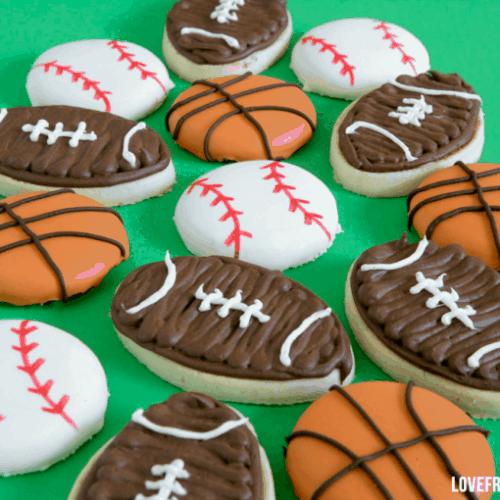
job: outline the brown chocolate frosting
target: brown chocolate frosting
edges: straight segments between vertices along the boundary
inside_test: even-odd
[[[165,262],[151,263],[136,269],[120,285],[112,302],[111,316],[117,330],[142,347],[173,361],[197,370],[238,378],[272,380],[324,377],[337,367],[340,371],[342,380],[350,373],[353,364],[349,339],[340,321],[334,313],[312,324],[292,345],[290,353],[291,367],[284,366],[279,359],[281,347],[287,337],[308,317],[315,312],[326,309],[327,305],[312,292],[297,282],[286,277],[279,271],[272,271],[234,258],[214,256],[208,257],[183,256],[172,259],[176,267],[176,281],[167,295],[154,304],[135,314],[130,314],[125,311],[135,306],[161,288],[167,275]],[[201,284],[205,293],[212,293],[217,287],[226,298],[233,297],[239,289],[243,292],[241,302],[250,305],[257,299],[263,302],[262,312],[272,318],[264,324],[253,316],[247,328],[240,327],[239,322],[242,312],[231,309],[226,319],[217,314],[221,306],[212,305],[209,311],[199,312],[201,301],[194,296]]]
[[[238,10],[230,10],[237,16],[237,20],[221,23],[209,16],[219,4],[219,0],[181,0],[174,4],[167,16],[166,27],[168,36],[177,51],[192,62],[199,64],[223,64],[242,59],[255,52],[267,48],[275,42],[286,28],[288,23],[286,0],[245,0],[244,5],[238,6]],[[213,33],[221,33],[237,39],[240,47],[236,48],[230,46],[221,38],[212,38],[199,34],[187,34],[181,35],[181,30],[188,27],[197,28]]]
[[[160,481],[164,476],[156,476],[151,473],[152,466],[169,464],[180,458],[190,477],[177,480],[186,491],[186,495],[172,495],[185,500],[194,500],[214,498],[225,498],[237,500],[262,500],[262,478],[259,445],[257,439],[246,425],[242,425],[220,436],[206,441],[180,438],[157,433],[131,420],[113,440],[94,464],[83,483],[78,495],[77,500],[110,500],[114,499],[133,500],[138,493],[150,498],[159,491],[146,489],[145,481]],[[206,432],[214,429],[226,422],[241,419],[231,408],[208,396],[195,393],[180,393],[172,395],[167,401],[150,406],[143,415],[150,421],[159,425],[199,432]]]
[[[466,386],[487,390],[500,390],[500,350],[495,350],[481,357],[479,368],[473,368],[468,365],[468,358],[480,348],[500,340],[500,275],[477,258],[468,256],[460,246],[455,244],[441,248],[430,241],[422,257],[414,263],[396,270],[373,270],[364,272],[360,269],[363,264],[386,263],[397,262],[415,253],[418,244],[409,244],[406,235],[399,240],[376,246],[364,252],[354,264],[351,276],[351,287],[358,312],[379,340],[401,357],[418,367]],[[441,304],[434,309],[427,308],[426,301],[433,296],[425,290],[415,294],[410,294],[410,288],[417,284],[416,275],[418,271],[423,272],[426,278],[436,279],[445,272],[443,291],[450,292],[452,287],[459,295],[458,306],[463,309],[469,304],[477,313],[470,317],[475,328],[471,329],[455,318],[446,327],[441,321],[441,317],[450,310]]]
[[[412,169],[444,157],[466,145],[472,138],[476,130],[481,103],[477,100],[448,95],[435,96],[401,89],[390,83],[388,83],[360,98],[346,116],[339,128],[339,143],[342,153],[350,165],[360,170],[372,172],[392,172]],[[414,77],[402,75],[397,78],[397,82],[408,86],[471,93],[475,94],[475,90],[456,74],[441,74],[434,70]],[[402,102],[404,98],[420,99],[422,94],[425,98],[425,102],[433,107],[433,111],[420,120],[421,127],[409,123],[403,125],[398,118],[389,116],[389,112],[396,112],[399,106],[413,106]],[[407,145],[416,160],[408,161],[402,149],[390,139],[375,131],[360,127],[353,133],[347,134],[345,129],[357,121],[363,121],[380,126],[397,137]]]
[[[42,106],[9,108],[5,117],[0,123],[0,173],[17,180],[47,186],[70,187],[98,187],[115,185],[143,178],[165,169],[171,160],[170,151],[162,139],[154,130],[147,128],[135,132],[130,139],[129,149],[136,157],[135,167],[131,165],[122,155],[124,136],[138,123],[109,113],[68,106]],[[56,123],[61,122],[65,131],[76,131],[80,122],[86,122],[86,133],[94,132],[97,136],[96,141],[80,140],[75,148],[69,145],[70,137],[59,137],[53,145],[47,144],[47,135],[41,134],[37,141],[30,141],[30,133],[22,130],[24,124],[36,125],[42,118],[50,124],[46,127],[53,132]]]

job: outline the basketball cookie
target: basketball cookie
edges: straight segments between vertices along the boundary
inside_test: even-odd
[[[197,179],[181,196],[176,207],[174,218],[179,233],[189,251],[198,256],[215,255],[230,256],[268,268],[282,270],[312,261],[327,251],[338,233],[342,232],[339,222],[335,198],[327,187],[314,175],[302,168],[285,162],[253,161],[220,167]]]
[[[73,335],[44,323],[26,320],[0,320],[0,476],[7,476],[43,470],[68,456],[102,428],[109,395],[104,371],[98,359],[90,349]]]
[[[118,435],[97,452],[79,475],[69,495],[68,500],[96,500],[104,498],[116,498],[141,500],[152,499],[201,499],[230,498],[236,500],[275,500],[274,484],[270,465],[264,450],[259,444],[255,432],[248,419],[235,410],[203,394],[189,393],[178,393],[161,403],[151,405],[146,411],[139,409],[133,413],[131,420]]]
[[[302,285],[286,277],[280,271],[273,271],[228,257],[203,257],[185,256],[171,259],[167,251],[165,261],[148,264],[133,271],[118,288],[112,303],[111,317],[120,339],[128,350],[158,376],[183,389],[206,393],[223,400],[267,404],[288,404],[313,400],[325,393],[332,384],[349,384],[354,376],[354,361],[348,336],[339,320],[326,303]]]
[[[490,500],[493,492],[491,480],[495,473],[494,459],[487,438],[489,431],[478,426],[454,404],[423,388],[387,381],[371,381],[354,384],[347,388],[336,387],[308,407],[299,419],[291,435],[287,437],[288,447],[286,456],[287,470],[299,500],[464,500]],[[459,490],[464,478],[475,481],[490,476],[489,486],[483,481],[482,493]]]
[[[197,81],[176,99],[166,116],[166,125],[168,130],[179,145],[204,160],[212,162],[270,159],[281,160],[287,158],[309,141],[316,126],[316,114],[314,106],[310,100],[297,84],[285,82],[279,79],[263,76],[254,76],[249,73],[239,76]]]
[[[409,228],[413,225],[419,234],[435,242],[442,247],[452,243],[458,243],[469,255],[478,257],[493,269],[500,270],[500,241],[497,221],[500,221],[500,164],[473,164],[467,165],[458,161],[455,165],[430,176],[415,190],[411,192],[408,198]]]
[[[129,256],[128,239],[121,217],[117,212],[83,196],[77,195],[69,188],[54,191],[23,194],[6,198],[0,202],[0,301],[18,305],[42,304],[54,300],[67,301],[70,297],[81,294],[98,285],[110,270]]]
[[[68,106],[48,106],[44,107],[19,107],[0,110],[0,195],[7,196],[21,193],[65,187],[74,188],[76,192],[108,206],[131,204],[153,196],[159,196],[170,190],[175,180],[175,172],[169,149],[159,135],[145,124],[124,119],[112,114]]]
[[[457,74],[442,74],[434,71],[416,76],[401,76],[354,102],[339,117],[334,127],[331,141],[330,160],[333,167],[335,180],[349,190],[366,196],[381,197],[405,196],[432,172],[451,166],[457,161],[474,162],[480,158],[484,142],[484,115],[481,109],[481,99],[467,83]]]
[[[242,74],[248,71],[256,75],[268,68],[284,55],[288,47],[293,30],[291,17],[287,9],[287,0],[183,0],[176,2],[168,13],[163,38],[163,54],[169,67],[183,79],[191,82],[199,78],[212,78]]]
[[[500,419],[500,382],[497,377],[500,366],[500,275],[477,258],[468,256],[460,246],[454,244],[442,248],[425,238],[417,244],[409,244],[405,235],[399,240],[376,246],[364,252],[352,265],[346,285],[346,313],[354,334],[371,359],[390,375],[401,382],[411,380],[447,398],[475,417]]]
[[[128,42],[112,40],[92,39],[72,42],[56,46],[41,54],[34,63],[28,75],[26,87],[33,106],[48,105],[67,105],[108,112],[129,119],[137,120],[150,114],[161,106],[170,91],[174,86],[164,65],[153,53],[141,46]]]
[[[429,55],[423,43],[406,29],[392,23],[366,18],[352,18],[337,20],[315,27],[303,35],[294,47],[290,65],[306,92],[313,92],[323,95],[351,100],[356,99],[395,78],[400,75],[410,75],[415,76],[430,69]]]

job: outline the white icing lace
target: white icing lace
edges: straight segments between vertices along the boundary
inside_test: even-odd
[[[238,49],[241,47],[237,39],[228,35],[221,33],[213,33],[200,28],[190,27],[185,27],[181,29],[181,35],[185,35],[194,33],[196,34],[200,34],[207,37],[212,38],[220,38],[224,40],[229,46]]]
[[[31,132],[30,139],[33,142],[37,142],[41,134],[48,136],[47,144],[51,145],[55,143],[59,137],[70,137],[69,145],[76,148],[81,140],[95,141],[98,138],[94,132],[86,133],[86,122],[80,122],[76,131],[63,131],[64,124],[60,122],[55,124],[55,128],[52,132],[47,128],[50,124],[44,119],[40,119],[36,125],[27,124],[23,125],[22,130],[25,132]]]
[[[0,123],[2,122],[5,117],[8,113],[8,112],[6,108],[2,108],[0,111]]]
[[[484,346],[479,349],[468,358],[468,363],[469,367],[474,368],[478,368],[480,365],[480,361],[483,356],[495,350],[500,349],[500,342],[495,342]]]
[[[211,19],[216,19],[220,23],[228,23],[231,21],[237,21],[238,19],[237,14],[230,11],[235,11],[239,10],[239,6],[244,6],[246,0],[219,0],[219,5],[215,7],[214,11],[210,15]]]
[[[466,326],[471,329],[475,329],[473,322],[469,317],[477,313],[469,304],[464,308],[459,308],[457,304],[459,297],[458,293],[451,287],[451,293],[439,289],[444,286],[443,279],[446,273],[441,274],[436,280],[426,278],[422,272],[416,272],[416,278],[418,283],[410,289],[410,294],[418,294],[424,289],[434,296],[426,300],[426,306],[432,310],[442,304],[449,308],[450,312],[446,313],[441,318],[442,325],[450,326],[452,319],[456,318]]]
[[[138,131],[146,128],[146,124],[144,122],[140,122],[127,132],[124,138],[123,144],[122,155],[125,160],[129,162],[132,167],[135,167],[136,160],[136,156],[129,150],[129,143],[132,136]]]
[[[426,119],[426,114],[429,114],[433,112],[433,106],[426,103],[424,95],[421,95],[421,99],[407,98],[403,98],[403,103],[413,105],[412,107],[406,106],[398,106],[397,111],[390,112],[387,116],[398,118],[400,123],[405,125],[410,123],[419,127],[421,126],[420,120]]]
[[[137,494],[134,500],[178,500],[173,496],[169,496],[172,494],[183,496],[187,495],[187,491],[178,481],[178,479],[187,479],[191,476],[184,468],[184,462],[180,459],[175,459],[171,464],[161,465],[155,465],[150,469],[153,476],[161,476],[165,474],[164,478],[158,481],[146,481],[145,485],[148,490],[158,490],[158,493],[152,496],[147,497],[141,494]]]
[[[215,289],[213,293],[207,294],[203,291],[203,285],[202,283],[195,293],[195,298],[202,300],[199,309],[200,313],[210,310],[212,305],[222,305],[217,314],[222,318],[227,317],[231,309],[241,311],[244,313],[240,318],[239,325],[242,329],[248,327],[251,317],[254,317],[262,323],[269,321],[271,317],[260,312],[264,304],[259,300],[255,300],[253,304],[247,305],[241,302],[242,295],[242,291],[238,290],[233,298],[225,298],[219,289]]]

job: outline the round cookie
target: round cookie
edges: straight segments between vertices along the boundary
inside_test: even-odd
[[[117,212],[66,188],[54,191],[16,195],[0,201],[0,301],[18,305],[42,304],[54,300],[66,301],[74,295],[81,294],[98,285],[107,273],[129,255],[128,239],[121,217]]]
[[[489,491],[479,494],[458,492],[461,477],[495,476],[495,463],[486,437],[490,432],[477,426],[468,416],[452,403],[425,389],[414,386],[412,382],[407,385],[385,381],[373,381],[354,384],[347,388],[333,387],[331,392],[310,405],[299,419],[292,433],[287,439],[287,470],[299,500],[321,499],[380,500],[384,499],[427,500],[490,499],[493,492],[490,482]]]
[[[309,141],[316,126],[316,114],[314,106],[310,100],[297,84],[285,82],[275,78],[247,73],[240,76],[197,81],[176,99],[166,116],[166,125],[175,140],[180,146],[206,161],[239,161],[267,159],[281,160],[287,158]]]
[[[175,3],[167,16],[163,37],[163,54],[169,67],[182,78],[190,82],[202,78],[207,79],[242,74],[248,71],[256,75],[268,68],[284,55],[287,49],[293,32],[291,15],[286,8],[287,0],[182,0]]]
[[[97,452],[79,475],[69,495],[68,500],[96,500],[103,495],[137,500],[149,498],[166,499],[183,498],[220,498],[221,492],[228,498],[236,500],[275,500],[274,483],[269,462],[264,449],[259,445],[254,428],[241,413],[204,394],[188,393],[178,393],[161,403],[151,405],[146,411],[139,409],[132,416],[131,420],[118,435]]]
[[[466,165],[460,161],[453,166],[432,174],[416,189],[408,195],[409,229],[413,225],[421,237],[425,236],[442,247],[456,242],[470,255],[478,257],[493,269],[500,270],[500,243],[498,227],[500,216],[498,209],[500,202],[500,165],[484,163]]]
[[[47,50],[36,59],[28,75],[26,88],[33,106],[50,105],[67,105],[109,112],[125,118],[137,120],[150,114],[161,106],[170,91],[174,86],[163,63],[151,52],[143,47],[129,42],[99,39],[73,41],[59,45]]]
[[[331,140],[330,159],[334,172],[334,179],[349,190],[366,196],[379,197],[393,197],[406,195],[432,172],[451,166],[457,161],[474,162],[480,158],[484,142],[484,115],[481,108],[481,99],[467,83],[457,74],[442,74],[434,71],[416,77],[400,76],[356,101],[340,115],[334,127]]]
[[[99,361],[92,351],[78,339],[64,331],[44,323],[26,320],[0,320],[0,477],[42,470],[67,457],[102,428],[109,395],[104,371]]]
[[[197,179],[181,196],[176,207],[174,218],[177,228],[187,248],[196,255],[221,255],[234,257],[271,269],[283,270],[292,267],[296,267],[315,259],[328,250],[338,233],[342,231],[339,224],[335,198],[326,186],[316,177],[304,169],[288,163],[273,161],[251,161],[220,167]]]
[[[337,20],[315,27],[304,34],[294,47],[290,66],[303,86],[305,91],[333,97],[348,99],[356,99],[400,75],[410,75],[415,76],[430,69],[429,55],[423,43],[404,28],[388,22],[365,18],[350,18]]]
[[[184,390],[202,392],[222,400],[266,404],[289,404],[314,400],[335,384],[349,385],[354,376],[354,360],[348,337],[339,319],[323,301],[308,289],[277,271],[273,271],[228,257],[203,257],[186,256],[170,259],[168,251],[164,261],[145,265],[131,273],[118,288],[112,303],[111,316],[120,339],[129,351],[157,375]]]

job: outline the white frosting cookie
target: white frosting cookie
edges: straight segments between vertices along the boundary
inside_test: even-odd
[[[60,104],[80,107],[109,112],[127,118],[137,120],[150,114],[161,106],[170,91],[174,86],[169,77],[168,71],[160,59],[147,49],[133,43],[113,40],[93,39],[67,43],[53,47],[38,57],[28,75],[26,88],[33,106]]]
[[[181,236],[188,249],[197,256],[216,255],[231,256],[271,269],[281,270],[302,265],[317,258],[331,246],[336,235],[341,232],[335,198],[326,186],[310,172],[289,163],[265,160],[243,162],[218,168],[200,177],[182,194],[175,211],[174,220]]]
[[[413,34],[401,27],[391,23],[367,18],[353,18],[334,21],[315,27],[302,36],[295,46],[292,54],[291,67],[304,87],[304,91],[313,92],[324,95],[352,100],[357,98],[398,76],[404,74],[415,76],[430,69],[429,55],[424,45]]]
[[[74,452],[79,446],[102,428],[109,394],[104,370],[94,353],[77,338],[57,328],[40,322],[25,320],[0,320],[0,474],[5,476],[43,470]]]

